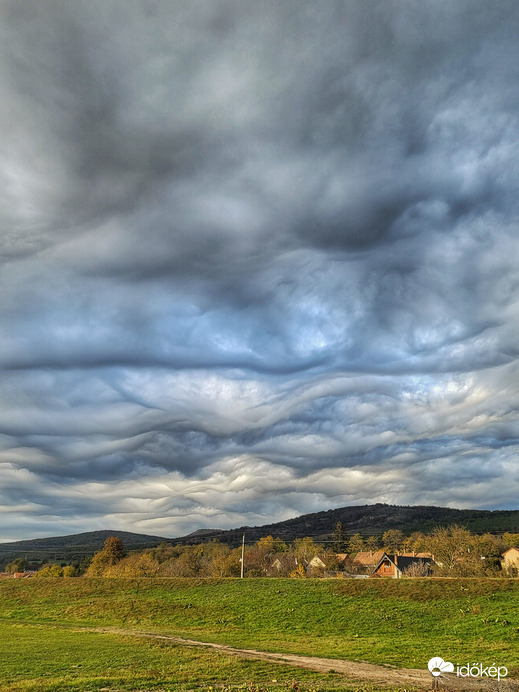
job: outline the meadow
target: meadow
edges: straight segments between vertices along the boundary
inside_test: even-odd
[[[194,690],[313,690],[379,689],[369,685],[362,686],[333,673],[322,674],[273,663],[245,660],[220,652],[134,636],[141,632],[175,636],[273,652],[291,653],[368,662],[399,667],[425,669],[430,658],[438,655],[461,664],[474,661],[507,666],[512,677],[519,677],[519,580],[489,579],[326,580],[318,579],[97,579],[50,579],[4,580],[0,582],[0,690],[18,692],[148,690],[175,692]]]

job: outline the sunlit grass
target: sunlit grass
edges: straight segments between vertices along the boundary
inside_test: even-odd
[[[464,664],[468,659],[507,666],[513,675],[519,675],[519,580],[296,580],[284,579],[208,580],[38,579],[23,581],[8,580],[0,582],[0,624],[2,629],[25,625],[2,638],[2,642],[24,637],[26,645],[17,669],[25,685],[29,675],[44,674],[48,684],[55,665],[56,685],[82,680],[80,689],[102,689],[87,676],[112,680],[110,689],[140,689],[131,685],[142,675],[144,689],[159,689],[165,679],[174,691],[190,684],[187,678],[177,678],[183,670],[198,685],[252,679],[259,674],[254,666],[263,664],[230,658],[227,670],[221,667],[226,655],[176,646],[70,629],[78,626],[111,627],[173,635],[241,647],[354,660],[424,669],[430,657],[440,655]],[[269,672],[257,680],[281,679],[285,666],[266,664]],[[77,651],[86,662],[71,660],[70,651]],[[237,678],[230,677],[230,670],[241,670]],[[302,680],[304,671],[299,671],[295,677]],[[44,653],[52,642],[52,653]],[[56,686],[49,689],[77,689]],[[45,630],[32,625],[47,625]]]
[[[338,674],[320,674],[284,665],[244,660],[227,654],[160,641],[153,641],[103,632],[76,631],[50,625],[10,624],[0,621],[0,692],[39,692],[134,691],[177,692],[218,690],[252,692],[277,692],[293,690],[303,692],[333,692],[363,689],[374,692],[380,688],[369,685],[365,686],[346,681]]]

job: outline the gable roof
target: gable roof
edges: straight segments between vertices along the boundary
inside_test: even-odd
[[[431,556],[423,557],[405,554],[401,555],[397,554],[388,554],[384,552],[381,558],[375,567],[374,571],[376,571],[385,560],[389,560],[396,568],[402,572],[412,565],[415,564],[421,564],[432,565],[434,562]]]
[[[513,547],[512,547],[508,549],[503,553],[502,552],[502,556],[505,556],[512,551],[519,553],[519,548]]]
[[[314,556],[308,563],[309,567],[320,568],[325,568],[326,566],[322,559],[318,556]]]
[[[357,553],[353,561],[354,563],[359,564],[363,566],[369,566],[373,565],[378,564],[380,560],[386,552],[383,550],[379,550],[377,551],[362,551]]]

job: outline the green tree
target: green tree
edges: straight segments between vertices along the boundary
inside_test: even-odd
[[[6,572],[11,573],[23,572],[26,569],[27,563],[26,559],[22,557],[18,557],[11,562],[6,565],[5,570]]]
[[[81,559],[76,565],[77,574],[82,575],[86,573],[92,561],[93,557],[92,554]]]

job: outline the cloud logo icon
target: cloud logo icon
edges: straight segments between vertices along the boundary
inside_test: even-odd
[[[447,673],[454,672],[454,667],[453,663],[444,661],[441,657],[434,657],[429,660],[428,664],[428,668],[432,675],[436,677],[441,675],[443,673]]]

